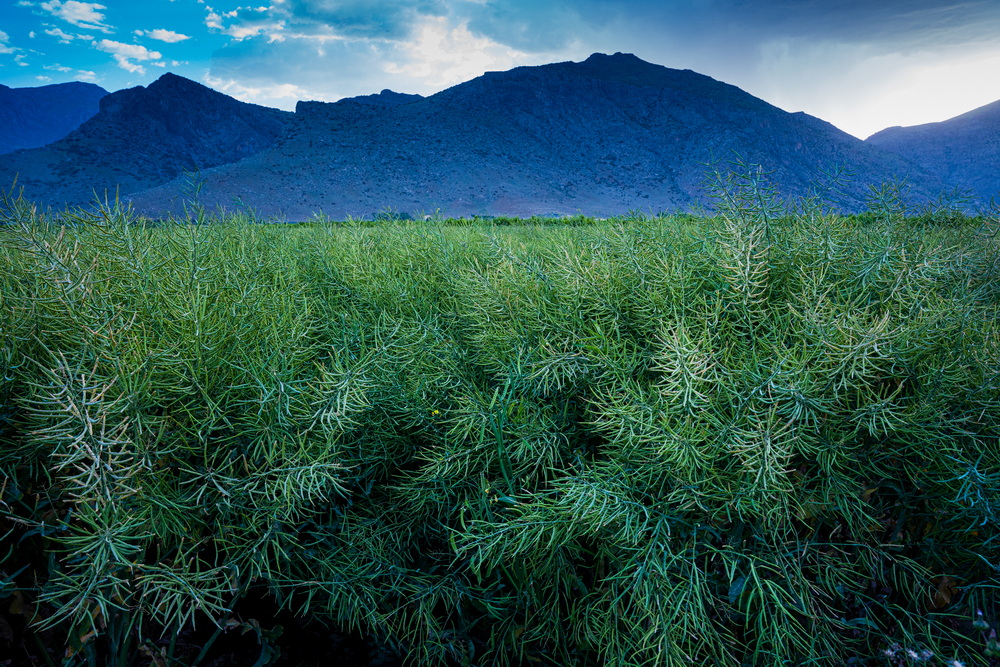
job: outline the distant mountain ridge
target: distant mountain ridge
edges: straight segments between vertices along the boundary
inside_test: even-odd
[[[811,193],[828,168],[846,167],[853,177],[831,197],[844,210],[863,209],[871,184],[906,178],[915,198],[930,202],[951,186],[953,172],[922,163],[922,157],[874,139],[864,142],[813,116],[784,111],[731,85],[694,72],[657,66],[628,54],[595,54],[586,60],[491,72],[428,97],[387,91],[328,103],[302,101],[294,114],[239,102],[174,74],[167,74],[148,86],[119,91],[102,99],[100,112],[66,137],[47,147],[0,155],[0,182],[18,177],[27,197],[54,206],[87,204],[95,191],[119,189],[140,211],[154,216],[179,211],[193,195],[188,172],[198,171],[200,202],[209,206],[249,205],[262,214],[303,220],[320,211],[336,218],[370,215],[388,209],[403,213],[440,212],[446,215],[616,214],[631,211],[692,210],[707,202],[704,179],[712,164],[723,167],[735,157],[764,168],[785,197],[793,198]]]
[[[98,112],[100,99],[109,93],[95,84],[80,82],[71,82],[35,87],[11,88],[0,84],[0,154],[11,152],[15,150],[41,147],[64,137]]]
[[[267,148],[278,138],[293,117],[292,113],[241,102],[190,80],[167,73],[148,86],[125,89],[101,98],[99,112],[65,137],[45,147],[0,155],[0,182],[12,183],[15,177],[28,198],[58,207],[87,204],[105,192],[126,194],[140,191],[182,176],[186,172],[195,172],[238,160]]]
[[[969,191],[981,204],[1000,194],[1000,100],[945,121],[908,127],[890,127],[867,138],[866,143],[900,155],[930,172],[952,187]]]
[[[269,149],[239,162],[205,172],[200,201],[211,206],[229,204],[234,196],[264,214],[300,219],[319,211],[335,217],[366,216],[387,208],[408,213],[440,211],[448,215],[613,214],[629,210],[688,210],[706,201],[703,183],[708,163],[724,163],[738,154],[747,161],[762,164],[789,197],[806,194],[823,169],[847,163],[856,173],[840,203],[846,207],[861,208],[869,183],[907,175],[928,193],[941,185],[896,155],[875,148],[807,114],[789,114],[737,88],[696,73],[665,68],[621,53],[612,55],[595,54],[586,60],[491,72],[431,96],[389,105],[360,104],[354,101],[300,103],[288,132]],[[177,210],[184,198],[178,183],[172,183],[134,195],[135,206],[144,211]]]

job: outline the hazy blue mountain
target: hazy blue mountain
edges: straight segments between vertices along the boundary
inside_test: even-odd
[[[938,177],[950,187],[971,192],[980,203],[987,203],[991,197],[1000,195],[1000,100],[945,121],[908,127],[890,127],[867,138],[866,143],[895,153],[915,163]]]
[[[28,198],[56,207],[91,203],[95,192],[101,195],[108,190],[113,197],[116,187],[124,194],[140,191],[171,180],[187,172],[202,170],[239,160],[271,146],[284,130],[293,113],[243,103],[190,80],[171,74],[165,74],[147,87],[136,87],[109,94],[101,99],[99,112],[64,138],[42,148],[23,150],[0,156],[0,183],[11,184],[16,175]]]
[[[0,84],[0,154],[24,148],[34,148],[46,145],[64,137],[98,112],[100,99],[109,93],[102,88],[92,83],[72,82],[35,87],[11,88]]]
[[[932,198],[943,188],[939,180],[899,156],[863,142],[812,116],[785,112],[733,86],[690,71],[673,70],[621,54],[595,54],[582,63],[568,62],[489,73],[426,98],[387,91],[332,103],[300,102],[294,114],[246,104],[169,73],[147,87],[120,91],[102,98],[100,112],[67,137],[46,147],[0,155],[0,183],[18,177],[28,197],[49,205],[86,204],[96,192],[117,188],[150,215],[179,210],[192,194],[189,171],[200,170],[200,201],[210,206],[244,203],[264,214],[300,219],[321,211],[335,217],[371,215],[388,208],[407,213],[522,215],[557,213],[613,214],[635,209],[651,211],[692,209],[705,202],[704,177],[711,164],[724,168],[735,156],[763,166],[786,197],[805,195],[826,169],[845,165],[855,176],[834,199],[846,209],[861,208],[869,184],[908,176],[917,196]]]
[[[335,217],[366,216],[387,208],[411,214],[438,210],[447,215],[565,213],[610,214],[636,209],[648,211],[688,209],[706,201],[703,183],[708,163],[724,164],[738,155],[748,162],[762,164],[787,196],[805,195],[824,169],[847,165],[856,174],[837,201],[847,208],[861,208],[869,184],[909,175],[918,195],[936,192],[941,184],[899,157],[869,145],[816,118],[800,113],[787,113],[735,87],[693,72],[668,69],[625,54],[594,55],[582,63],[570,62],[493,72],[425,98],[381,94],[389,104],[356,98],[335,103],[301,102],[289,130],[271,148],[239,162],[205,172],[200,201],[210,205],[228,205],[236,197],[264,214],[282,214],[297,220],[319,211]],[[184,198],[182,184],[175,182],[133,196],[137,207],[150,213],[178,209]]]

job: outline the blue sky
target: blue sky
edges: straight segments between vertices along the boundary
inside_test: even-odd
[[[128,0],[0,0],[0,83],[18,88],[72,80],[92,81],[109,90],[147,84],[168,70],[244,100],[289,109],[300,99],[332,100],[387,89],[428,95],[491,70],[585,58],[593,52],[629,52],[658,65],[692,69],[740,87],[788,111],[806,111],[862,138],[884,127],[942,120],[1000,98],[1000,3],[995,0],[934,1],[928,0],[511,0]]]

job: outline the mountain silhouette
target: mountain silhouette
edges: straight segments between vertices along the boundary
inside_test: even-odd
[[[694,72],[653,65],[629,54],[595,54],[586,60],[491,72],[428,97],[387,92],[331,102],[300,102],[293,114],[244,104],[170,73],[147,87],[124,90],[102,99],[100,113],[64,139],[44,148],[0,156],[0,180],[11,180],[18,172],[27,197],[52,205],[87,203],[93,190],[120,188],[141,212],[155,216],[180,211],[193,194],[189,171],[200,170],[199,202],[212,207],[243,203],[264,214],[303,220],[320,211],[336,218],[369,216],[387,209],[409,214],[439,212],[448,215],[616,214],[635,209],[646,211],[690,210],[706,203],[705,173],[736,159],[761,166],[786,198],[808,195],[827,170],[846,167],[854,176],[829,197],[846,211],[863,208],[869,185],[907,176],[916,196],[931,198],[944,189],[940,179],[897,155],[864,142],[813,116],[783,111],[731,85]]]
[[[98,112],[100,99],[109,93],[95,84],[80,82],[71,82],[37,87],[12,88],[0,84],[0,154],[20,149],[41,147],[62,138]]]
[[[101,99],[99,112],[65,137],[43,148],[17,151],[0,157],[0,182],[12,183],[15,177],[28,198],[57,207],[88,204],[97,195],[134,192],[167,182],[187,172],[195,172],[244,158],[268,147],[276,140],[292,117],[291,113],[241,102],[185,78],[167,73],[147,87],[136,87],[109,94]]]
[[[866,143],[900,155],[936,176],[950,187],[968,192],[980,206],[1000,194],[1000,100],[945,121],[906,127],[890,127],[867,138]]]
[[[447,215],[615,214],[634,209],[650,211],[689,209],[705,202],[704,175],[713,163],[722,169],[734,158],[762,165],[786,196],[806,195],[825,170],[847,165],[855,174],[836,202],[847,208],[862,208],[869,184],[908,175],[921,193],[941,186],[900,157],[870,146],[823,121],[802,113],[787,113],[733,86],[694,72],[669,69],[620,53],[612,55],[595,54],[581,63],[568,62],[489,73],[426,98],[405,98],[385,92],[392,104],[372,104],[356,98],[335,103],[301,102],[287,133],[270,148],[240,162],[205,172],[200,201],[210,206],[230,204],[235,197],[263,214],[302,219],[320,211],[334,217],[369,216],[385,208],[409,214],[439,211]],[[171,183],[133,196],[137,208],[149,212],[180,209],[184,196],[180,183]]]

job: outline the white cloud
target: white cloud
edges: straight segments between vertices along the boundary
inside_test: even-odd
[[[9,37],[4,31],[0,31],[0,54],[9,54],[13,53],[19,49],[12,47],[7,44]]]
[[[43,82],[47,82],[52,81],[51,77],[50,77],[43,75],[36,75],[34,78],[39,81]]]
[[[385,71],[391,74],[399,74],[422,81],[425,85],[435,88],[451,86],[471,79],[489,70],[506,70],[518,65],[537,61],[537,54],[530,55],[503,45],[484,37],[478,37],[472,34],[465,23],[455,26],[450,25],[448,19],[443,17],[429,17],[422,20],[416,28],[412,39],[399,45],[399,50],[405,59],[385,64]]]
[[[141,60],[151,60],[160,58],[162,56],[157,52],[148,50],[146,47],[138,44],[130,44],[104,39],[96,44],[96,48],[109,53],[122,55],[127,58]]]
[[[213,55],[211,71],[212,84],[244,100],[281,108],[293,108],[294,98],[332,101],[349,96],[370,94],[384,88],[407,93],[433,94],[448,86],[463,82],[490,70],[505,70],[520,65],[537,65],[557,59],[550,53],[527,53],[474,33],[465,20],[424,14],[408,18],[404,37],[372,36],[363,31],[351,33],[308,16],[295,16],[273,3],[268,17],[285,19],[287,27],[279,34],[260,35],[255,39],[234,40]],[[223,28],[230,26],[230,19],[213,11],[213,19]],[[409,0],[386,0],[382,4],[403,4]],[[368,6],[357,0],[354,5],[367,11]],[[240,21],[249,14],[243,12]]]
[[[84,70],[77,70],[76,77],[78,80],[90,82],[94,82],[97,80],[96,73],[92,71]]]
[[[72,68],[64,66],[57,64],[51,65],[44,65],[43,69],[50,71],[55,71],[59,72],[64,73],[72,71]]]
[[[211,7],[206,5],[206,13],[205,24],[209,29],[218,31],[231,37],[236,41],[240,41],[261,35],[266,35],[271,42],[281,41],[285,38],[282,34],[285,27],[285,20],[274,16],[273,7],[239,7],[234,10],[220,14]]]
[[[209,74],[203,78],[204,83],[214,89],[227,94],[242,101],[271,106],[290,106],[286,104],[276,104],[278,100],[293,101],[304,99],[316,99],[308,91],[294,84],[288,83],[279,83],[256,86],[242,84],[234,79],[226,79],[213,77]]]
[[[25,56],[23,54],[19,54],[14,56],[15,61],[18,66],[26,67],[30,64],[24,61]]]
[[[143,76],[146,72],[145,68],[125,58],[115,55],[114,57],[120,68],[121,68],[131,73],[137,73]]]
[[[106,24],[104,14],[98,10],[106,9],[106,6],[95,3],[80,2],[76,0],[68,0],[64,2],[57,0],[52,0],[40,3],[40,7],[54,16],[79,27],[110,33],[114,31],[112,27]]]
[[[36,33],[34,31],[30,31],[29,34],[29,38],[33,39],[36,37]]]
[[[87,41],[95,38],[89,35],[69,34],[58,28],[45,29],[44,33],[58,39],[60,43],[67,44],[76,39],[79,39]]]
[[[205,23],[212,31],[231,35],[231,42],[213,54],[210,75],[217,81],[231,82],[246,89],[245,99],[282,108],[290,108],[286,96],[275,95],[272,86],[284,84],[309,92],[299,99],[335,100],[347,96],[369,94],[384,88],[410,93],[433,94],[446,87],[469,80],[489,70],[504,70],[520,65],[536,65],[576,54],[550,52],[543,49],[523,50],[476,31],[464,8],[470,0],[272,0],[269,7],[242,7],[234,11],[206,6]]]
[[[119,67],[131,73],[145,75],[145,68],[133,61],[138,60],[142,61],[162,59],[162,54],[156,51],[151,51],[142,45],[134,44],[128,44],[104,39],[93,45],[100,50],[112,54]]]
[[[147,36],[153,39],[169,43],[177,43],[191,38],[190,36],[164,29],[155,29],[150,31],[136,30],[133,33],[138,36]]]
[[[222,16],[215,12],[212,7],[208,6],[205,20],[206,27],[216,30],[223,30],[222,20]]]

